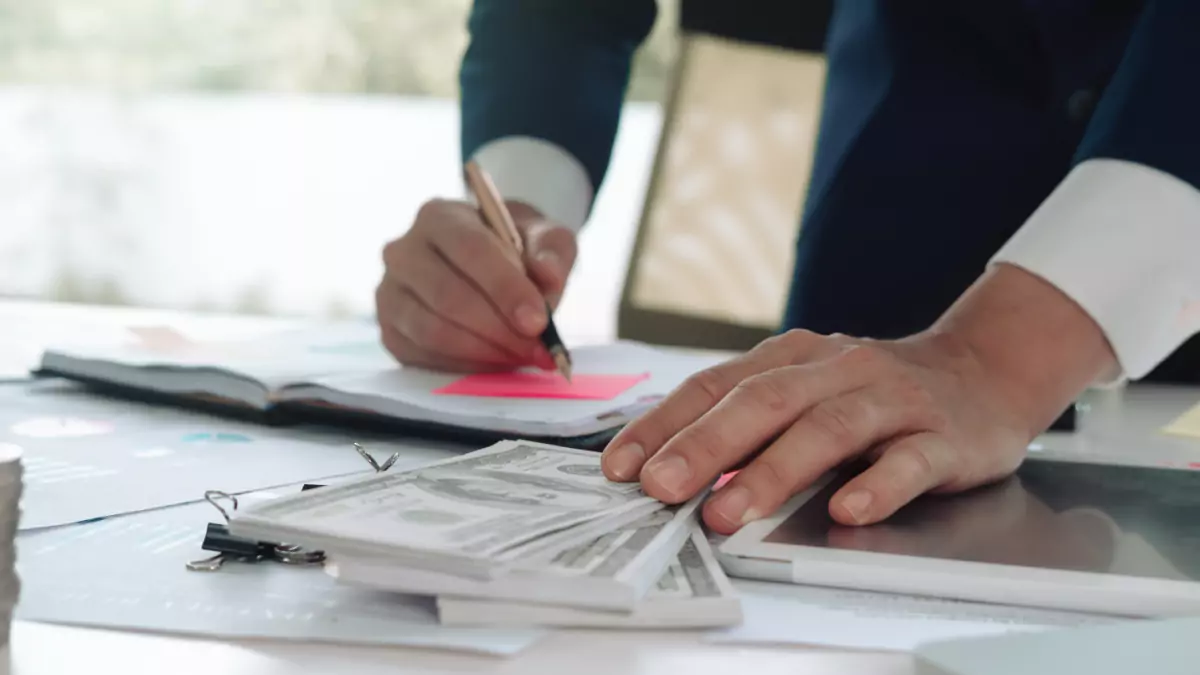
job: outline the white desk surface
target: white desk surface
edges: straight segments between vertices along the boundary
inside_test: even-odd
[[[775,649],[730,647],[702,644],[696,635],[651,633],[582,631],[554,633],[516,657],[491,657],[398,648],[361,648],[257,642],[221,642],[71,628],[16,622],[12,631],[10,675],[62,675],[68,673],[110,672],[126,675],[327,675],[334,672],[373,675],[380,673],[465,674],[470,673],[540,675],[635,675],[668,673],[678,675],[726,675],[743,672],[765,675],[802,672],[808,675],[912,675],[912,657],[895,654],[842,653],[815,649]]]
[[[561,631],[553,633],[518,656],[505,658],[413,649],[349,647],[257,641],[215,641],[92,629],[71,628],[15,621],[8,655],[0,658],[0,672],[16,675],[41,675],[92,672],[98,668],[128,675],[214,675],[300,675],[341,672],[369,675],[376,673],[428,673],[615,674],[684,673],[691,675],[744,672],[766,675],[803,672],[809,675],[912,675],[916,670],[909,655],[834,651],[815,648],[766,648],[704,644],[697,632]],[[1200,389],[1145,388],[1129,392],[1103,392],[1091,395],[1079,434],[1050,434],[1041,441],[1046,453],[1118,458],[1141,463],[1200,461],[1200,441],[1164,437],[1154,431],[1200,399]],[[19,315],[25,312],[8,312],[0,300],[0,314]],[[98,310],[85,308],[89,321]],[[143,320],[156,313],[143,312],[136,319]]]

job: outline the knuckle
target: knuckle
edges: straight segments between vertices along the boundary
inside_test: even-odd
[[[914,422],[931,430],[944,430],[950,423],[950,416],[933,391],[915,374],[909,371],[903,371],[898,377],[895,387],[895,399],[901,408],[914,418]]]
[[[862,339],[843,333],[834,333],[826,337],[826,341],[836,349],[840,350],[844,350],[863,343]]]
[[[573,259],[577,251],[575,235],[565,228],[554,226],[549,226],[535,233],[540,248],[549,248],[561,256],[565,256],[567,261]]]
[[[820,335],[804,329],[792,328],[772,338],[771,341],[787,349],[794,351],[804,351],[816,341],[820,339]]]
[[[859,430],[863,427],[863,409],[857,404],[853,404],[848,401],[835,402],[827,402],[814,407],[809,414],[809,423],[833,443],[838,446],[851,446],[856,443],[860,434]]]
[[[680,445],[691,459],[706,467],[722,465],[725,460],[725,454],[730,445],[724,433],[715,425],[702,423],[693,425],[683,432]]]
[[[734,387],[735,395],[741,398],[743,397],[757,407],[764,408],[772,412],[782,412],[788,410],[790,398],[779,377],[769,373],[765,373],[743,380]]]
[[[891,362],[890,354],[880,347],[859,343],[852,343],[843,348],[838,358],[843,366],[850,368],[868,370],[880,370],[888,367]]]
[[[415,220],[414,227],[426,227],[434,225],[439,220],[444,218],[449,206],[449,201],[439,198],[434,198],[423,203],[418,209]]]
[[[923,408],[932,407],[936,404],[936,398],[921,378],[909,369],[904,369],[894,375],[891,382],[892,394],[898,402],[906,406]]]
[[[953,424],[953,417],[949,411],[942,406],[932,405],[926,409],[927,420],[926,421],[930,429],[936,432],[942,433],[950,429]]]
[[[727,379],[717,367],[699,371],[688,377],[685,383],[686,387],[697,392],[707,399],[710,406],[720,401],[731,388],[727,383]]]
[[[400,268],[400,262],[403,255],[403,250],[405,245],[404,238],[402,237],[391,241],[384,246],[382,252],[382,261],[387,272],[393,272]]]
[[[914,475],[921,476],[931,476],[936,475],[936,471],[937,465],[934,460],[933,454],[928,445],[910,445],[905,448],[904,457],[905,461],[908,462]]]
[[[757,484],[755,492],[786,497],[794,486],[795,480],[792,473],[783,463],[782,459],[775,457],[764,457],[758,459],[753,465],[756,469],[754,473],[754,479]]]

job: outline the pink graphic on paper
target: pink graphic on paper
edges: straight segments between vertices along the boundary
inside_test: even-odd
[[[649,377],[648,373],[629,375],[600,375],[578,374],[569,382],[558,373],[517,371],[519,372],[475,374],[467,376],[432,392],[436,394],[496,398],[536,398],[578,400],[611,400]]]

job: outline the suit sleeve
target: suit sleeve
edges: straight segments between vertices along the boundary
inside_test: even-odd
[[[1102,95],[1077,151],[1073,170],[993,260],[1020,266],[1052,283],[1081,306],[1094,319],[1112,345],[1122,369],[1122,378],[1137,378],[1145,375],[1200,329],[1200,90],[1191,81],[1200,59],[1200,3],[1193,0],[1148,0],[1135,26],[1119,66]]]
[[[475,0],[468,19],[469,43],[460,68],[462,159],[477,158],[489,169],[506,198],[522,198],[545,210],[570,212],[559,220],[579,220],[579,200],[585,200],[584,214],[607,171],[635,51],[644,42],[656,21],[656,0]]]

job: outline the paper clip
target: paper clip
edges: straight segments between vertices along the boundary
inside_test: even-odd
[[[355,450],[371,467],[377,473],[381,473],[385,472],[393,466],[400,456],[400,453],[393,453],[383,464],[379,464],[375,458],[370,454],[366,450],[362,445],[356,442],[353,446]],[[305,491],[319,488],[325,486],[318,484],[304,484],[300,490]]]
[[[376,473],[380,473],[385,472],[393,466],[399,457],[399,453],[393,453],[382,465],[378,464],[374,457],[367,452],[359,443],[354,443],[353,445],[357,453],[373,468]]]
[[[251,563],[268,560],[294,565],[316,565],[326,561],[323,551],[310,551],[298,546],[256,541],[232,535],[226,525],[209,522],[202,546],[203,550],[215,552],[211,557],[186,563],[186,568],[191,571],[210,572],[220,570],[227,561]],[[234,510],[239,506],[236,496],[217,490],[205,491],[204,498],[220,512],[227,524],[230,520],[230,513],[216,500],[222,498],[231,502]]]

